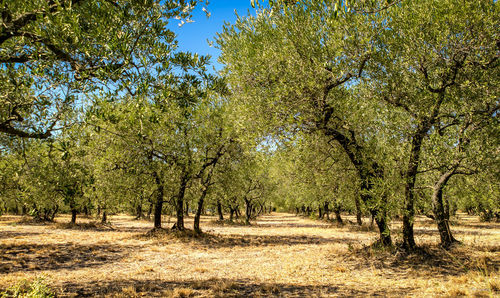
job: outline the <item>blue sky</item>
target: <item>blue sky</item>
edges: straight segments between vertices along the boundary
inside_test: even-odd
[[[193,14],[194,23],[185,23],[182,27],[172,28],[178,34],[179,46],[179,50],[184,51],[188,51],[202,55],[212,55],[212,63],[218,71],[222,66],[216,62],[219,55],[219,50],[209,46],[207,40],[214,40],[216,33],[221,31],[224,21],[234,23],[235,19],[235,10],[241,15],[246,15],[249,8],[252,13],[254,10],[250,4],[250,0],[211,0],[209,4],[206,8],[211,14],[210,18],[207,18],[205,12],[201,11],[204,5],[197,6]]]

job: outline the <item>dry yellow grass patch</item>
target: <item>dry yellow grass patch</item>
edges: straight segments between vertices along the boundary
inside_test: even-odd
[[[500,264],[500,225],[480,223],[477,218],[462,215],[452,228],[456,238],[464,243],[446,251],[438,247],[439,236],[433,224],[425,218],[418,218],[415,228],[416,240],[421,249],[418,253],[407,255],[396,249],[384,251],[368,246],[377,239],[377,232],[366,224],[360,228],[352,224],[338,226],[325,222],[306,219],[287,214],[274,214],[261,217],[251,226],[222,224],[214,221],[214,217],[202,217],[202,224],[205,234],[198,238],[188,233],[181,235],[169,233],[147,234],[152,228],[152,222],[135,220],[127,216],[115,216],[111,218],[112,225],[99,226],[90,219],[81,220],[77,226],[62,224],[70,221],[68,217],[57,218],[58,224],[41,224],[28,221],[19,224],[20,217],[0,217],[0,289],[5,289],[23,279],[33,279],[42,275],[58,296],[140,297],[263,296],[368,296],[373,295],[396,296],[494,296],[500,294],[499,270]],[[392,226],[396,240],[400,223],[394,222]],[[192,218],[188,218],[187,226],[192,225]],[[354,223],[355,218],[345,217]]]

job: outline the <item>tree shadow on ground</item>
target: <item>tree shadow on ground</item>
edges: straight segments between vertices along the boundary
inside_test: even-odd
[[[216,279],[200,280],[172,281],[157,279],[135,280],[137,279],[128,279],[124,280],[105,281],[82,283],[65,283],[57,290],[60,297],[69,296],[88,297],[93,296],[107,297],[111,296],[126,297],[267,297],[271,296],[284,297],[352,296],[380,296],[387,295],[389,289],[375,292],[365,290],[360,287],[355,288],[346,286],[332,285],[313,285],[274,283],[265,283],[241,279]],[[390,292],[396,296],[403,296],[411,290],[410,288],[392,288]]]
[[[43,234],[44,233],[34,232],[24,232],[4,231],[0,231],[0,239],[7,239],[19,237],[26,237]]]
[[[474,235],[478,236],[480,235],[485,236],[492,235],[492,233],[491,232],[483,231],[467,231],[461,230],[453,227],[452,226],[451,231],[453,235]],[[432,229],[426,228],[414,228],[414,234],[417,235],[439,236],[439,232],[438,232],[437,228],[430,228]]]
[[[92,222],[76,223],[55,223],[54,228],[59,229],[78,230],[82,230],[82,231],[86,230],[98,232],[103,232],[114,231],[115,227],[112,225],[108,223],[102,223],[95,221],[90,221]]]
[[[262,217],[264,216],[259,216],[257,219],[258,222],[296,222],[301,218],[297,217],[284,217],[278,216],[274,217],[272,216],[268,216]]]
[[[349,255],[343,259],[353,270],[369,268],[374,268],[392,271],[404,275],[410,272],[417,275],[421,273],[427,274],[431,273],[433,274],[450,275],[454,276],[463,274],[470,271],[483,272],[492,272],[500,270],[500,259],[475,255],[475,248],[461,244],[456,244],[451,248],[446,250],[437,245],[432,245],[420,246],[413,252],[407,253],[397,248],[382,250],[368,246],[358,249],[352,250]]]
[[[0,244],[0,273],[24,272],[46,270],[72,269],[93,267],[102,265],[121,260],[127,254],[127,250],[131,247],[123,246],[99,245],[81,245],[69,243],[63,244],[23,244],[19,245],[13,244]]]
[[[16,217],[15,220],[10,223],[11,226],[48,226],[53,225],[57,222],[33,217],[29,216],[24,216],[22,217]]]
[[[287,223],[260,223],[260,219],[255,225],[251,225],[248,227],[263,228],[315,228],[326,229],[334,227],[336,227],[335,225],[324,223],[318,222],[317,224],[313,223],[291,223],[293,222]]]
[[[0,222],[14,222],[18,220],[22,216],[16,215],[5,215],[5,214],[0,216]]]
[[[466,228],[481,229],[496,230],[500,230],[500,223],[494,222],[485,222],[483,223],[460,223],[452,224],[452,227],[455,228]]]
[[[239,234],[213,234],[207,233],[197,234],[190,230],[182,232],[166,230],[158,232],[151,231],[146,234],[132,236],[135,238],[146,240],[155,240],[160,244],[165,243],[169,243],[173,241],[179,241],[192,244],[195,246],[201,246],[207,248],[220,248],[243,247],[283,246],[302,245],[313,245],[333,243],[339,243],[349,245],[360,243],[354,234],[352,237],[341,235],[326,238],[321,236],[299,235],[255,235],[247,234],[243,235]]]

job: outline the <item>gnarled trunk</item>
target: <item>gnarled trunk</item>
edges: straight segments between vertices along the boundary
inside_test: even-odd
[[[390,231],[387,220],[387,213],[386,208],[387,203],[385,196],[381,198],[381,203],[377,204],[373,207],[369,207],[369,210],[372,215],[372,226],[374,221],[375,221],[379,230],[379,243],[384,246],[392,246],[392,241]],[[373,200],[372,196],[366,192],[372,190],[373,184],[372,179],[376,179],[374,175],[369,175],[365,181],[362,185],[361,189],[363,194],[361,198],[363,202],[367,203]]]
[[[438,229],[440,235],[441,243],[443,247],[447,248],[453,243],[458,241],[453,237],[449,225],[449,214],[446,210],[443,201],[443,190],[450,178],[455,172],[455,168],[441,175],[437,183],[434,185],[432,197],[433,209],[434,216]]]
[[[337,130],[323,127],[323,130],[326,135],[331,137],[339,143],[356,169],[361,181],[361,185],[360,189],[362,201],[368,206],[371,213],[375,215],[375,220],[379,229],[380,243],[385,246],[392,246],[392,241],[387,221],[387,213],[385,209],[387,204],[385,196],[381,198],[381,202],[377,202],[373,203],[374,199],[370,192],[373,188],[375,184],[375,181],[383,179],[383,168],[374,160],[366,157],[366,154],[363,154],[365,149],[361,145],[356,142],[355,132],[351,130],[351,136],[346,135]]]

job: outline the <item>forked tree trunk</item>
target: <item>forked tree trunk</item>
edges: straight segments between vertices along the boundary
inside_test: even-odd
[[[428,131],[436,121],[442,103],[443,103],[445,96],[445,89],[443,89],[435,96],[438,96],[429,116],[421,118],[416,130],[412,137],[410,156],[406,172],[405,173],[405,201],[404,203],[405,209],[403,213],[403,247],[407,250],[414,250],[416,247],[413,228],[415,212],[414,206],[415,198],[414,190],[420,162],[421,148]]]
[[[52,214],[50,216],[50,221],[54,221],[54,219],[59,209],[59,205],[56,205],[54,209],[53,210]]]
[[[235,209],[231,206],[230,207],[230,216],[229,221],[232,222],[233,222],[233,217],[235,213]]]
[[[263,213],[264,211],[265,213],[265,209],[263,204],[259,203],[259,209],[257,213],[259,215]]]
[[[236,219],[239,219],[241,216],[241,212],[239,206],[240,205],[236,205],[235,210],[235,215]]]

